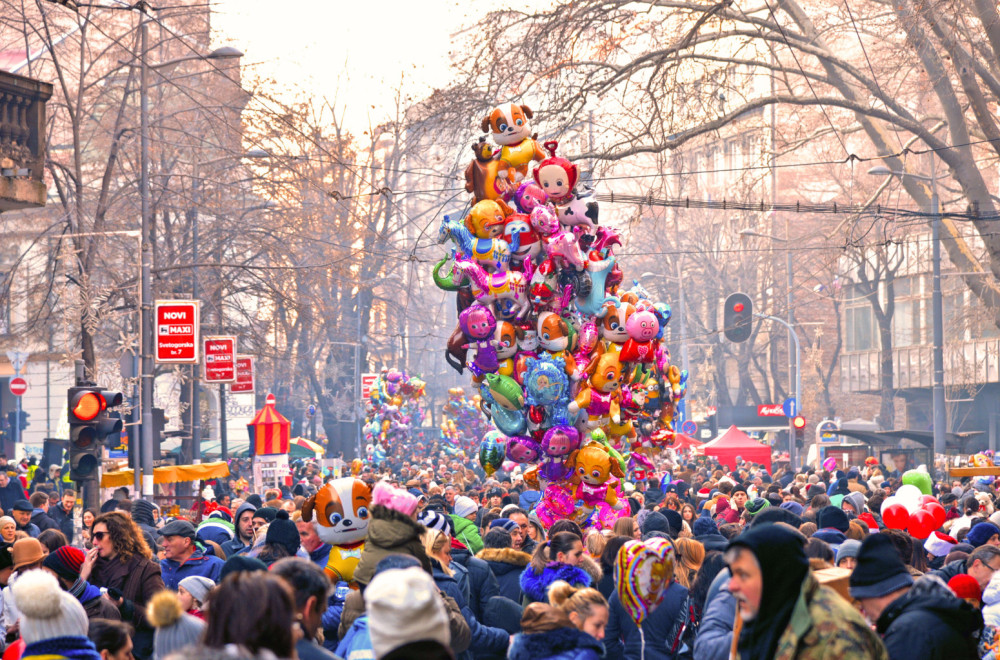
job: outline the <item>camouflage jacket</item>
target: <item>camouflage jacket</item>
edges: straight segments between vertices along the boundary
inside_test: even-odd
[[[775,660],[818,660],[822,659],[859,660],[888,660],[889,656],[881,640],[857,611],[835,591],[818,583],[810,572],[804,581],[790,621],[778,643]]]

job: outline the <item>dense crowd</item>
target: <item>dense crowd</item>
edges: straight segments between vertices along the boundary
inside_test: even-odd
[[[0,577],[5,660],[220,658],[366,659],[370,658],[557,659],[903,658],[996,658],[1000,639],[1000,518],[992,479],[936,480],[932,499],[945,509],[945,522],[922,540],[884,524],[882,504],[902,487],[901,473],[871,461],[845,471],[775,469],[742,462],[733,470],[702,458],[661,463],[647,480],[623,484],[628,514],[604,531],[561,519],[546,529],[533,512],[540,494],[525,485],[518,472],[487,474],[444,453],[412,463],[398,456],[376,467],[355,464],[355,477],[372,488],[365,544],[339,549],[340,559],[353,556],[353,572],[345,579],[330,570],[332,547],[321,540],[310,497],[340,475],[313,463],[298,463],[287,486],[251,492],[246,462],[233,461],[231,476],[205,486],[196,507],[181,511],[132,497],[122,488],[97,511],[80,511],[75,493],[58,476],[33,485],[13,464],[0,471]],[[616,561],[628,547],[653,539],[670,540],[672,564],[656,604],[638,626],[622,593]]]

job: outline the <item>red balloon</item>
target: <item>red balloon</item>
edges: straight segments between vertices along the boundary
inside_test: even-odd
[[[933,517],[935,525],[935,529],[940,528],[945,522],[947,513],[943,506],[936,502],[930,502],[922,505],[921,509],[930,513]]]
[[[923,508],[923,505],[930,503],[938,503],[937,498],[931,495],[921,495],[918,501],[920,507]]]
[[[905,530],[910,522],[910,517],[906,507],[901,504],[895,503],[886,508],[882,515],[883,521],[887,528],[894,529]]]
[[[937,527],[934,521],[933,515],[927,511],[921,509],[910,515],[909,522],[908,531],[910,535],[918,539],[923,540],[927,538]]]

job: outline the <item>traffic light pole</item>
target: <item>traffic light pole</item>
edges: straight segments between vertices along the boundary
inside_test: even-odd
[[[789,417],[789,456],[790,464],[793,468],[797,465],[796,460],[795,430],[792,426],[792,418],[800,413],[802,404],[801,393],[802,395],[801,378],[801,356],[800,343],[796,333],[792,325],[786,321],[778,317],[757,313],[753,316],[773,321],[785,326],[793,340],[795,351],[795,407],[794,414]]]

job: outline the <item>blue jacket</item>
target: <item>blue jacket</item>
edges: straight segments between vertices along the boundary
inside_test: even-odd
[[[368,627],[368,615],[363,615],[354,622],[344,638],[337,647],[335,653],[344,660],[371,660],[375,659]]]
[[[161,575],[166,588],[176,590],[180,581],[188,576],[204,576],[218,583],[221,570],[224,563],[220,558],[212,556],[206,556],[199,548],[187,560],[182,563],[172,559],[164,559],[160,561]]]
[[[0,489],[0,506],[6,515],[10,515],[14,504],[18,500],[27,500],[28,498],[18,477],[11,477],[6,487]]]
[[[524,595],[525,603],[537,602],[548,603],[548,598],[547,594],[549,586],[557,580],[563,580],[574,586],[591,587],[591,577],[580,568],[556,562],[552,562],[544,568],[541,574],[536,574],[530,563],[522,572],[520,578],[520,586]]]
[[[453,548],[451,555],[453,564],[458,563],[467,570],[470,591],[469,606],[478,620],[484,621],[483,615],[487,604],[492,597],[500,595],[498,582],[489,565],[481,559],[472,556],[468,549],[462,548]]]
[[[729,591],[727,586],[723,585],[708,602],[695,640],[693,657],[706,660],[728,660],[730,654],[733,636],[733,626],[736,616],[737,604],[736,600]]]
[[[604,647],[606,656],[610,658],[629,660],[672,660],[670,649],[674,640],[668,639],[680,612],[687,600],[688,590],[676,581],[672,581],[664,593],[662,602],[649,615],[643,622],[642,627],[645,640],[645,657],[641,656],[642,644],[638,628],[621,604],[617,592],[613,593],[610,602],[608,623],[605,629]]]
[[[487,627],[481,624],[470,609],[457,580],[453,577],[446,574],[437,560],[431,559],[435,583],[444,594],[454,599],[459,606],[462,614],[469,626],[471,634],[470,649],[458,655],[458,660],[471,660],[479,654],[490,656],[502,656],[506,654],[510,636],[503,629]]]
[[[588,634],[573,628],[560,628],[555,630],[530,634],[520,633],[515,636],[507,656],[509,660],[598,660],[604,657],[604,650],[600,642]]]
[[[329,544],[324,543],[313,551],[309,552],[309,556],[312,562],[320,567],[325,569],[328,563],[330,553],[332,546]]]

